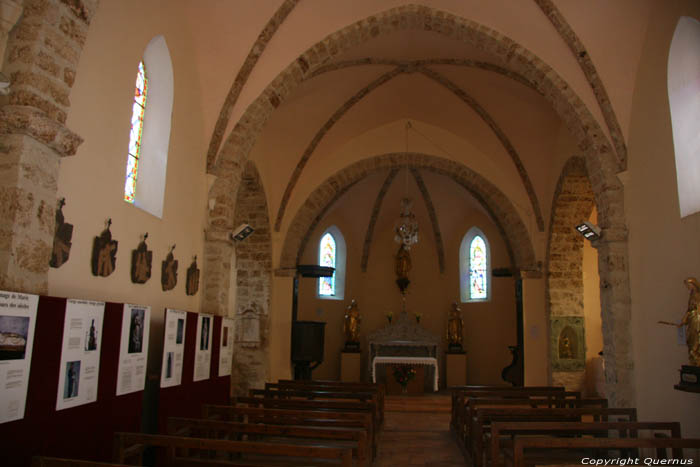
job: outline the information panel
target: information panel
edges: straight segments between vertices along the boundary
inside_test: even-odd
[[[167,309],[165,316],[165,328],[164,345],[161,378],[161,387],[167,387],[176,386],[181,384],[182,378],[184,355],[184,347],[186,332],[186,323],[187,313],[182,311]]]
[[[222,318],[222,327],[220,345],[219,360],[218,377],[231,375],[233,351],[233,326],[234,320],[230,318]]]
[[[195,353],[194,374],[193,381],[205,380],[210,378],[212,335],[214,320],[213,315],[203,314],[198,314],[197,329]]]
[[[105,303],[82,300],[67,300],[64,325],[56,409],[61,410],[97,401],[97,395],[101,342]]]
[[[30,370],[38,302],[38,296],[11,292],[0,291],[0,424],[24,418],[28,383]]]
[[[145,385],[150,323],[150,307],[137,305],[125,304],[123,312],[118,374],[117,381],[116,396],[144,390]]]

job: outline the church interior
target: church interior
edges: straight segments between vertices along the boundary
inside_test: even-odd
[[[679,391],[679,371],[689,360],[692,332],[697,346],[699,327],[680,324],[690,305],[684,279],[700,275],[700,1],[620,0],[611,3],[564,0],[418,0],[270,0],[263,2],[215,0],[1,0],[3,53],[0,104],[0,291],[150,306],[147,384],[156,385],[150,404],[162,371],[166,308],[232,319],[231,393],[243,395],[269,381],[293,378],[292,321],[324,322],[323,361],[312,370],[314,379],[339,380],[347,374],[347,353],[357,355],[354,381],[372,381],[371,341],[400,320],[434,339],[440,391],[450,387],[448,327],[451,310],[459,310],[463,362],[456,373],[461,385],[557,386],[608,399],[611,407],[637,407],[639,419],[679,420],[685,437],[700,438],[700,389]],[[359,318],[357,346],[348,353],[346,319],[354,299]],[[298,265],[332,266],[333,277],[301,277]],[[147,274],[135,266],[140,242],[148,249]],[[397,233],[407,220],[415,235],[407,240]],[[576,230],[584,221],[594,228],[590,239]],[[73,225],[57,252],[60,226]],[[400,252],[409,252],[409,265],[399,272]],[[233,237],[246,224],[253,233]],[[101,258],[98,245],[114,246]]]

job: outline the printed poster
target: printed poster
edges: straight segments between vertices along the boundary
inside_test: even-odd
[[[38,302],[38,296],[11,292],[0,291],[0,424],[24,418],[33,344]]]
[[[194,374],[193,381],[205,380],[210,378],[211,356],[212,336],[214,321],[213,315],[203,314],[198,314],[196,341],[195,353]]]
[[[161,377],[161,388],[181,385],[184,359],[184,347],[186,331],[186,323],[187,313],[179,310],[166,309],[165,320],[165,327],[164,344]]]
[[[60,367],[56,411],[93,402],[97,399],[100,354],[105,303],[85,300],[68,300],[66,306]]]
[[[222,327],[220,343],[219,362],[218,377],[231,375],[233,351],[233,326],[234,320],[230,318],[222,318]]]
[[[123,312],[120,350],[116,396],[144,390],[145,386],[150,322],[150,307],[137,305],[125,304]]]

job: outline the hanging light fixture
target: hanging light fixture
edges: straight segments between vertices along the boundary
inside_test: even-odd
[[[406,167],[404,182],[404,197],[401,201],[401,208],[400,215],[395,224],[395,235],[394,240],[398,243],[404,245],[406,249],[410,249],[410,247],[418,242],[418,223],[415,216],[412,211],[412,201],[408,196],[408,170]],[[406,152],[408,155],[408,132],[412,127],[411,122],[407,121],[405,128],[405,144]]]

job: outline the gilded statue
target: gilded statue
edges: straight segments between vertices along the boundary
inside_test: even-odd
[[[402,244],[399,249],[396,256],[395,271],[398,279],[408,279],[408,273],[412,267],[411,262],[409,251],[406,245]]]
[[[451,350],[462,350],[463,331],[463,326],[464,326],[461,314],[461,310],[457,302],[453,302],[451,311],[448,313],[447,334],[448,348]]]
[[[359,334],[360,317],[357,303],[355,299],[353,299],[350,305],[346,307],[343,330],[347,347],[348,344],[359,344],[360,341]]]
[[[690,294],[687,309],[678,327],[685,326],[686,341],[688,349],[689,361],[691,365],[700,367],[700,284],[696,278],[691,277],[684,280],[684,284],[690,289]]]

